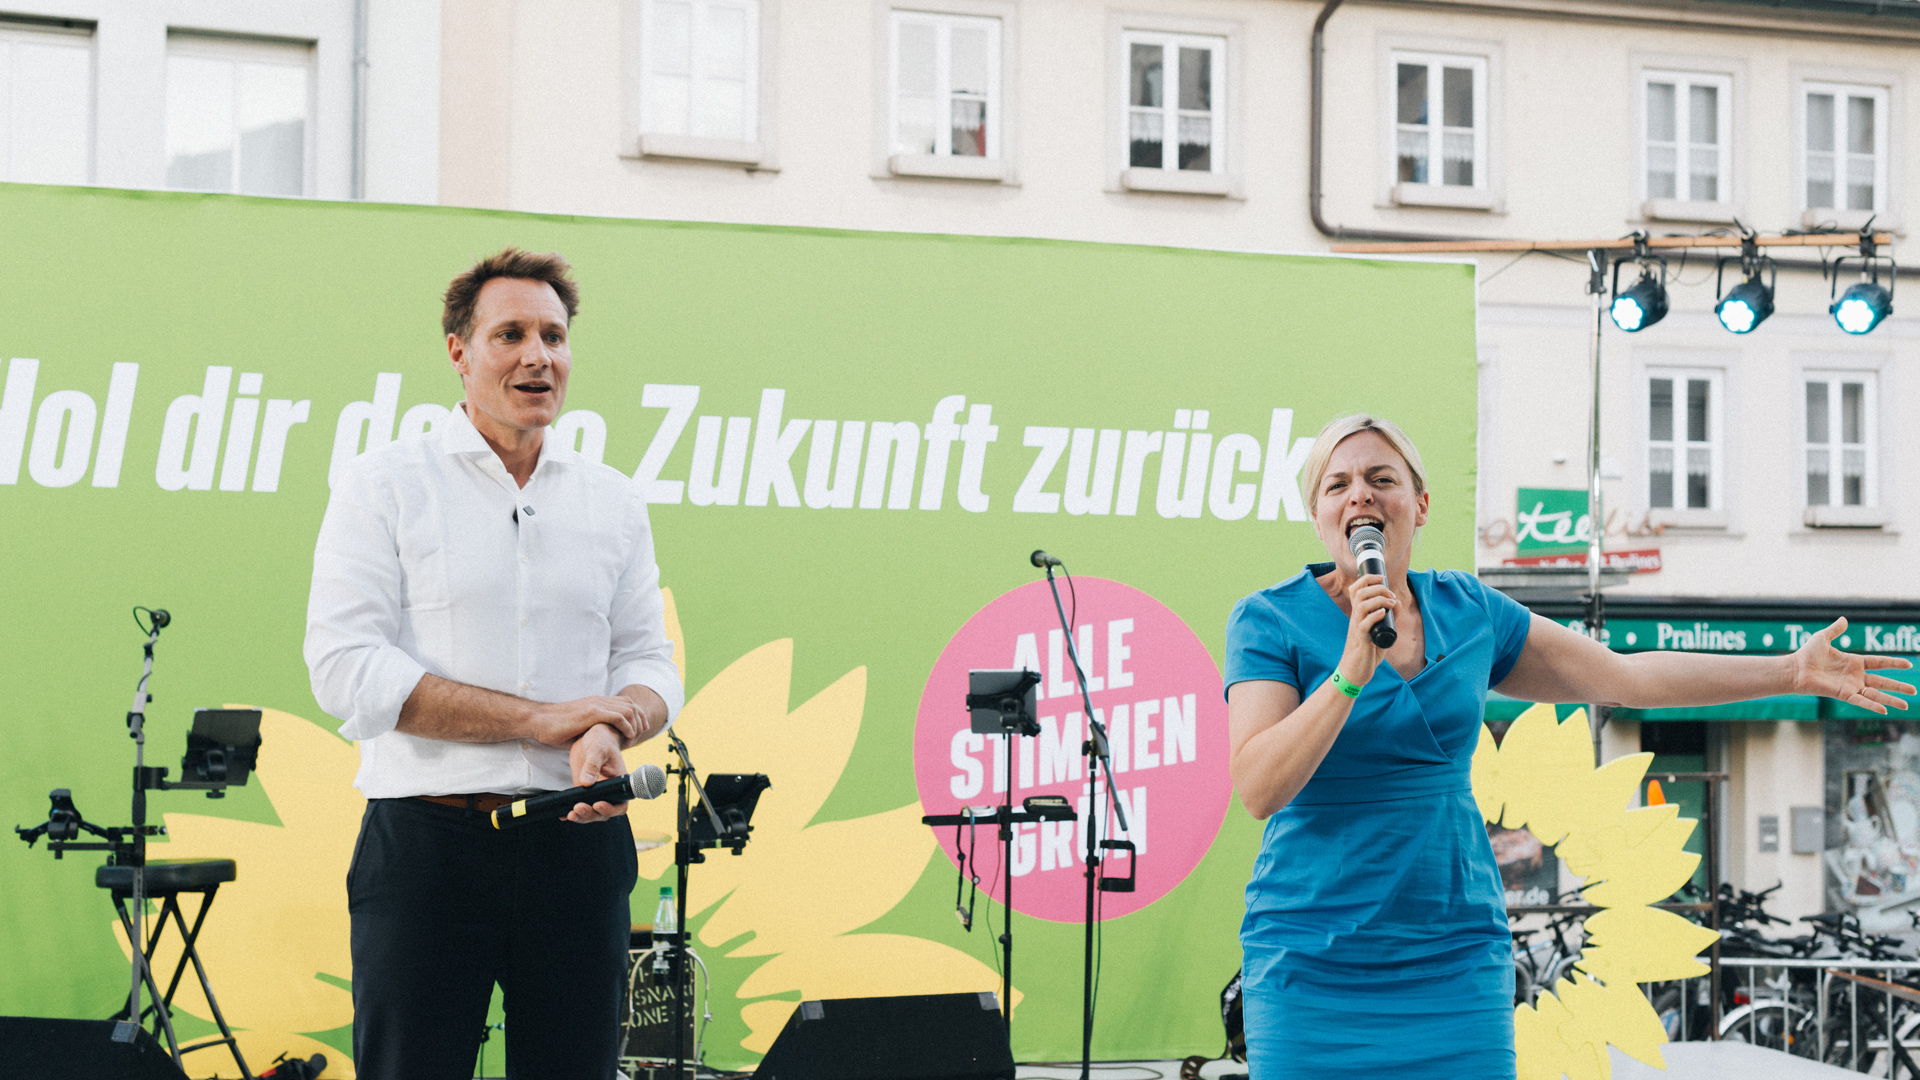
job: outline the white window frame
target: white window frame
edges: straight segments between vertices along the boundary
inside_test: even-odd
[[[897,8],[889,13],[888,28],[887,129],[889,170],[895,175],[942,176],[955,179],[1004,179],[1002,114],[1005,80],[1002,65],[1004,22],[998,16]],[[899,144],[899,28],[908,23],[931,25],[936,31],[936,116],[949,119],[935,124],[935,150],[931,154],[903,151]],[[985,156],[965,156],[952,154],[950,110],[954,96],[950,71],[952,30],[963,25],[988,29],[988,91],[985,97],[987,140]]]
[[[1123,36],[1130,84],[1132,50],[1137,44],[1163,49],[1163,70],[1172,73],[1164,77],[1161,106],[1151,109],[1133,104],[1130,95],[1127,103],[1123,138],[1131,142],[1131,125],[1135,112],[1157,111],[1162,119],[1162,163],[1158,166],[1133,165],[1129,151],[1129,169],[1153,169],[1173,173],[1182,172],[1224,174],[1227,166],[1225,150],[1227,135],[1225,85],[1227,42],[1223,36],[1129,30]],[[1180,108],[1179,100],[1179,55],[1183,49],[1201,49],[1210,53],[1209,93],[1211,100],[1205,115],[1209,123],[1209,168],[1205,170],[1183,170],[1178,167],[1179,122],[1183,114],[1197,111]]]
[[[1110,12],[1108,18],[1109,63],[1107,119],[1109,162],[1108,190],[1244,199],[1242,134],[1246,129],[1244,102],[1244,25],[1237,21],[1159,14]],[[1131,166],[1130,138],[1132,109],[1130,93],[1131,45],[1136,41],[1144,43],[1199,45],[1220,49],[1214,54],[1211,84],[1213,129],[1210,169],[1205,172]],[[1162,97],[1172,105],[1164,107],[1173,115],[1178,115],[1177,94]],[[1177,153],[1177,123],[1173,131]]]
[[[1843,213],[1849,220],[1840,227],[1856,227],[1855,218],[1863,225],[1866,216],[1885,213],[1889,202],[1891,123],[1891,95],[1888,87],[1815,80],[1801,81],[1798,97],[1800,119],[1798,145],[1800,152],[1799,198],[1806,218],[1834,221]],[[1817,206],[1811,201],[1809,189],[1814,151],[1807,144],[1812,125],[1811,97],[1817,94],[1828,94],[1835,98],[1833,167],[1834,183],[1834,203],[1845,201],[1848,158],[1852,156],[1846,147],[1846,98],[1861,97],[1873,101],[1875,110],[1874,191],[1873,207],[1862,210],[1835,205]]]
[[[1017,0],[929,0],[925,3],[876,0],[872,12],[872,40],[882,46],[870,50],[872,63],[871,178],[917,184],[932,180],[1019,186],[1020,91],[1019,42],[1021,8]],[[991,157],[895,153],[895,12],[994,19],[998,22],[997,46],[992,59],[996,96],[990,107],[989,125],[998,116],[998,133],[989,127]]]
[[[1732,73],[1649,67],[1641,70],[1637,81],[1638,143],[1638,188],[1643,193],[1642,213],[1647,219],[1731,222],[1736,215],[1735,79]],[[1689,105],[1692,87],[1713,87],[1716,91],[1716,127],[1717,149],[1716,198],[1708,201],[1691,197],[1691,153]],[[1649,95],[1653,83],[1669,83],[1675,86],[1675,190],[1672,196],[1654,194],[1650,182],[1653,143]]]
[[[1447,198],[1453,194],[1484,197],[1491,187],[1489,164],[1490,68],[1487,56],[1399,49],[1390,52],[1388,77],[1394,93],[1390,108],[1394,201],[1398,203],[1456,205],[1467,200]],[[1426,66],[1428,73],[1428,120],[1443,121],[1443,77],[1445,68],[1467,68],[1473,72],[1473,184],[1455,185],[1444,183],[1444,123],[1434,122],[1424,125],[1427,130],[1429,179],[1423,182],[1405,181],[1398,176],[1398,146],[1402,125],[1398,118],[1398,70],[1401,65]]]
[[[85,162],[83,177],[77,182],[91,185],[95,177],[98,63],[95,34],[92,27],[44,25],[30,22],[0,18],[0,43],[46,44],[51,38],[69,46],[76,41],[83,42],[87,57],[86,98]],[[0,84],[0,107],[9,110],[7,133],[9,145],[0,145],[0,181],[29,182],[24,180],[14,181],[10,142],[12,137],[11,113],[12,105],[10,88]]]
[[[302,189],[299,198],[314,197],[317,171],[319,112],[318,48],[316,42],[279,38],[227,36],[170,29],[167,34],[164,63],[175,55],[238,62],[265,62],[291,66],[283,59],[296,50],[306,52],[307,110],[303,133]],[[235,129],[233,169],[240,167],[239,131]],[[164,148],[161,160],[162,186],[168,165]],[[160,113],[165,116],[164,90]],[[236,187],[226,189],[228,194],[238,191]]]
[[[746,108],[753,138],[741,140],[649,131],[645,106],[652,0],[622,0],[622,24],[624,84],[624,119],[620,153],[624,157],[671,162],[701,162],[768,172],[779,172],[776,132],[779,16],[779,0],[740,0],[730,6],[748,8],[749,63]],[[689,92],[689,122],[695,105]],[[690,74],[690,86],[697,85],[697,75]],[[698,8],[712,0],[693,0]]]
[[[1714,368],[1647,366],[1640,381],[1639,410],[1646,438],[1642,475],[1650,513],[1667,519],[1674,524],[1688,524],[1687,518],[1724,513],[1728,480],[1725,448],[1727,444],[1725,371]],[[1656,441],[1651,423],[1651,383],[1655,380],[1671,380],[1674,385],[1673,414],[1673,439]],[[1686,437],[1687,382],[1697,380],[1708,381],[1707,439],[1698,443]],[[1708,451],[1708,506],[1702,507],[1685,506],[1688,451],[1700,446]],[[1654,451],[1664,447],[1672,451],[1674,507],[1655,507],[1652,503],[1652,468]]]
[[[1848,511],[1868,511],[1877,508],[1879,423],[1878,371],[1857,369],[1804,368],[1797,383],[1800,454],[1799,502],[1808,509],[1811,517],[1848,516]],[[1861,441],[1856,446],[1864,455],[1861,504],[1848,505],[1844,502],[1843,473],[1840,456],[1843,449],[1855,447],[1841,440],[1842,385],[1859,382],[1863,388]],[[1815,383],[1825,383],[1828,388],[1827,417],[1828,441],[1817,445],[1812,442],[1807,410],[1806,387]],[[1809,496],[1810,457],[1815,450],[1829,453],[1829,479],[1828,502],[1814,505]],[[1821,510],[1838,511],[1838,515],[1817,513]]]

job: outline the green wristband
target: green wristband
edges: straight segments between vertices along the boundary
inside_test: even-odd
[[[1336,668],[1330,676],[1330,680],[1339,691],[1350,698],[1356,698],[1361,692],[1362,686],[1354,683],[1344,677]]]

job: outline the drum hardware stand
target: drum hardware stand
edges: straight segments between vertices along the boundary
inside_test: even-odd
[[[135,744],[130,826],[100,827],[83,820],[67,788],[52,791],[49,820],[33,828],[15,827],[15,831],[30,847],[44,834],[57,860],[67,851],[97,850],[111,852],[110,865],[131,868],[130,909],[122,927],[129,933],[130,987],[123,1020],[116,1022],[110,1038],[115,1042],[132,1043],[142,1027],[142,984],[152,989],[157,1038],[163,1033],[175,1064],[185,1066],[165,996],[160,993],[151,970],[144,927],[148,836],[166,835],[166,826],[147,824],[147,792],[151,790],[204,790],[209,798],[221,798],[230,782],[244,783],[258,745],[258,711],[252,712],[253,745],[215,745],[213,740],[190,737],[182,772],[204,778],[167,781],[167,768],[144,766],[146,706],[153,700],[147,690],[154,666],[154,649],[161,631],[171,624],[168,610],[135,607],[134,620],[144,635],[143,668],[126,721],[129,736]],[[238,1064],[246,1075],[251,1075],[222,1018],[223,1034]],[[183,960],[192,955],[199,920],[186,938]],[[101,838],[101,842],[77,840],[82,831]],[[234,766],[238,781],[229,781],[229,766]]]

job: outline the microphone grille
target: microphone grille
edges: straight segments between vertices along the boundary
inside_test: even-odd
[[[1370,548],[1384,551],[1384,536],[1378,528],[1370,525],[1363,525],[1352,532],[1348,537],[1349,549],[1357,558],[1363,549]]]
[[[635,793],[645,800],[659,797],[667,789],[667,776],[659,766],[648,763],[642,765],[635,775]]]

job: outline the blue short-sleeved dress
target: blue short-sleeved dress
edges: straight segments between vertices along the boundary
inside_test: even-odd
[[[1409,573],[1423,621],[1426,665],[1410,682],[1384,661],[1359,697],[1339,736],[1303,791],[1268,820],[1248,891],[1241,937],[1244,953],[1244,1012],[1252,1079],[1397,1076],[1396,1066],[1451,1080],[1513,1080],[1512,949],[1498,869],[1469,782],[1487,689],[1505,679],[1524,646],[1530,616],[1524,607],[1460,571]],[[1314,579],[1333,570],[1327,562],[1240,601],[1227,629],[1226,684],[1258,679],[1285,682],[1307,697],[1327,679],[1342,655],[1349,619]]]

